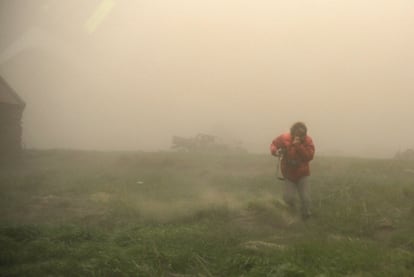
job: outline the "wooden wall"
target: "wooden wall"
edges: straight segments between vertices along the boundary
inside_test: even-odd
[[[21,118],[22,120],[23,107],[16,105],[12,105],[8,104],[0,103],[0,158],[12,156],[20,154],[22,147],[22,125]]]

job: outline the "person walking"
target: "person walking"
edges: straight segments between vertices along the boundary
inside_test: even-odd
[[[290,127],[290,132],[282,134],[275,138],[270,145],[270,151],[273,156],[279,157],[281,161],[280,165],[282,174],[284,178],[283,201],[293,209],[295,209],[295,203],[296,193],[300,194],[299,195],[301,207],[301,214],[303,219],[308,219],[311,215],[308,178],[310,175],[310,169],[309,162],[314,159],[315,147],[312,139],[307,133],[307,126],[302,122],[296,122]]]

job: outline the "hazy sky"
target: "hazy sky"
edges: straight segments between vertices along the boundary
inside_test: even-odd
[[[392,156],[396,151],[414,147],[414,13],[414,1],[410,0],[248,0],[144,0],[140,1],[114,0],[28,1],[20,0],[0,0],[0,73],[27,103],[23,121],[25,146],[32,148],[70,148],[112,150],[161,150],[170,148],[172,135],[193,136],[200,132],[240,139],[251,152],[267,152],[271,140],[297,120],[306,122],[319,154],[336,154],[383,157]]]

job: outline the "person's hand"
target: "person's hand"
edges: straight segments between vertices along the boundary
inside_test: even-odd
[[[278,157],[283,157],[283,156],[285,152],[285,150],[281,148],[280,148],[275,152],[275,156]]]
[[[303,141],[302,140],[299,136],[295,136],[293,142],[294,145],[299,144]]]

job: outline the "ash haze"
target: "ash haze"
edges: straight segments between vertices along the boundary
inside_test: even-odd
[[[414,100],[414,1],[410,0],[295,0],[291,1],[263,0],[256,1],[238,0],[143,0],[139,1],[113,0],[30,1],[16,0],[0,0],[0,73],[26,102],[23,122],[25,146],[31,148],[57,148],[115,150],[142,150],[149,151],[169,149],[172,135],[191,136],[201,132],[242,140],[249,152],[267,152],[271,140],[280,133],[286,131],[295,120],[306,122],[319,154],[352,155],[374,157],[391,157],[396,151],[414,147]]]

